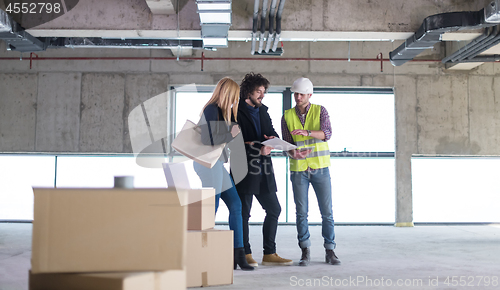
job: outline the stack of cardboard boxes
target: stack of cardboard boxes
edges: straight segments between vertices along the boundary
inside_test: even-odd
[[[175,189],[180,196],[180,200],[185,201],[188,205],[187,262],[187,287],[196,287],[233,284],[233,232],[225,230],[217,230],[213,229],[215,225],[215,191],[193,191],[187,171],[185,163],[164,163],[163,167],[169,188]]]
[[[187,244],[187,287],[194,287],[233,284],[233,231],[212,229],[215,225],[215,198],[212,191],[209,197],[192,195],[196,199],[188,205],[188,221]],[[205,193],[200,191],[201,194]]]
[[[149,290],[184,289],[188,286],[198,286],[228,284],[232,284],[232,231],[222,231],[210,230],[214,223],[214,206],[213,189],[198,189],[182,190],[181,194],[174,189],[34,189],[35,194],[32,251],[32,266],[29,276],[29,290],[85,289],[100,290]],[[189,196],[211,196],[187,207]],[[189,221],[194,224],[195,231],[186,231]],[[210,221],[208,215],[209,207],[212,208],[212,225],[207,225]],[[188,219],[188,211],[194,216]],[[217,259],[212,261],[215,254]]]

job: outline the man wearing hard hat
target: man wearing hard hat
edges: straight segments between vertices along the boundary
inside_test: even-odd
[[[330,153],[327,141],[331,138],[331,126],[329,116],[325,107],[309,103],[313,90],[313,83],[307,78],[300,78],[294,81],[291,89],[297,106],[286,111],[282,118],[282,134],[283,140],[295,144],[297,149],[288,151],[290,158],[290,177],[292,184],[296,209],[296,223],[298,235],[299,247],[303,250],[299,265],[306,266],[310,264],[310,234],[308,228],[308,194],[309,184],[312,184],[317,197],[319,207],[322,217],[322,233],[324,240],[324,246],[326,251],[325,262],[335,266],[341,263],[334,251],[335,247],[334,221],[332,211],[332,203],[331,182],[329,170],[330,162]]]

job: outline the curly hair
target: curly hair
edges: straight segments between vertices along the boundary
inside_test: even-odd
[[[243,99],[247,99],[251,93],[255,91],[258,87],[264,86],[267,92],[267,90],[270,84],[270,82],[264,77],[260,74],[261,73],[256,74],[252,72],[247,74],[246,74],[240,85],[240,97]]]

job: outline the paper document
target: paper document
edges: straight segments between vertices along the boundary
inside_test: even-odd
[[[274,139],[269,139],[263,142],[262,143],[262,144],[273,148],[273,149],[286,151],[295,149],[298,147],[297,146],[282,140],[278,138],[272,138]]]

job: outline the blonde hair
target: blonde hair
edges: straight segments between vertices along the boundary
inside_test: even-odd
[[[217,106],[221,108],[224,119],[229,126],[231,123],[231,105],[232,107],[232,112],[234,115],[235,120],[237,120],[237,114],[239,101],[240,89],[239,85],[229,77],[223,77],[218,83],[216,87],[210,100],[204,106],[200,115],[202,115],[206,107],[211,104],[217,104]]]

